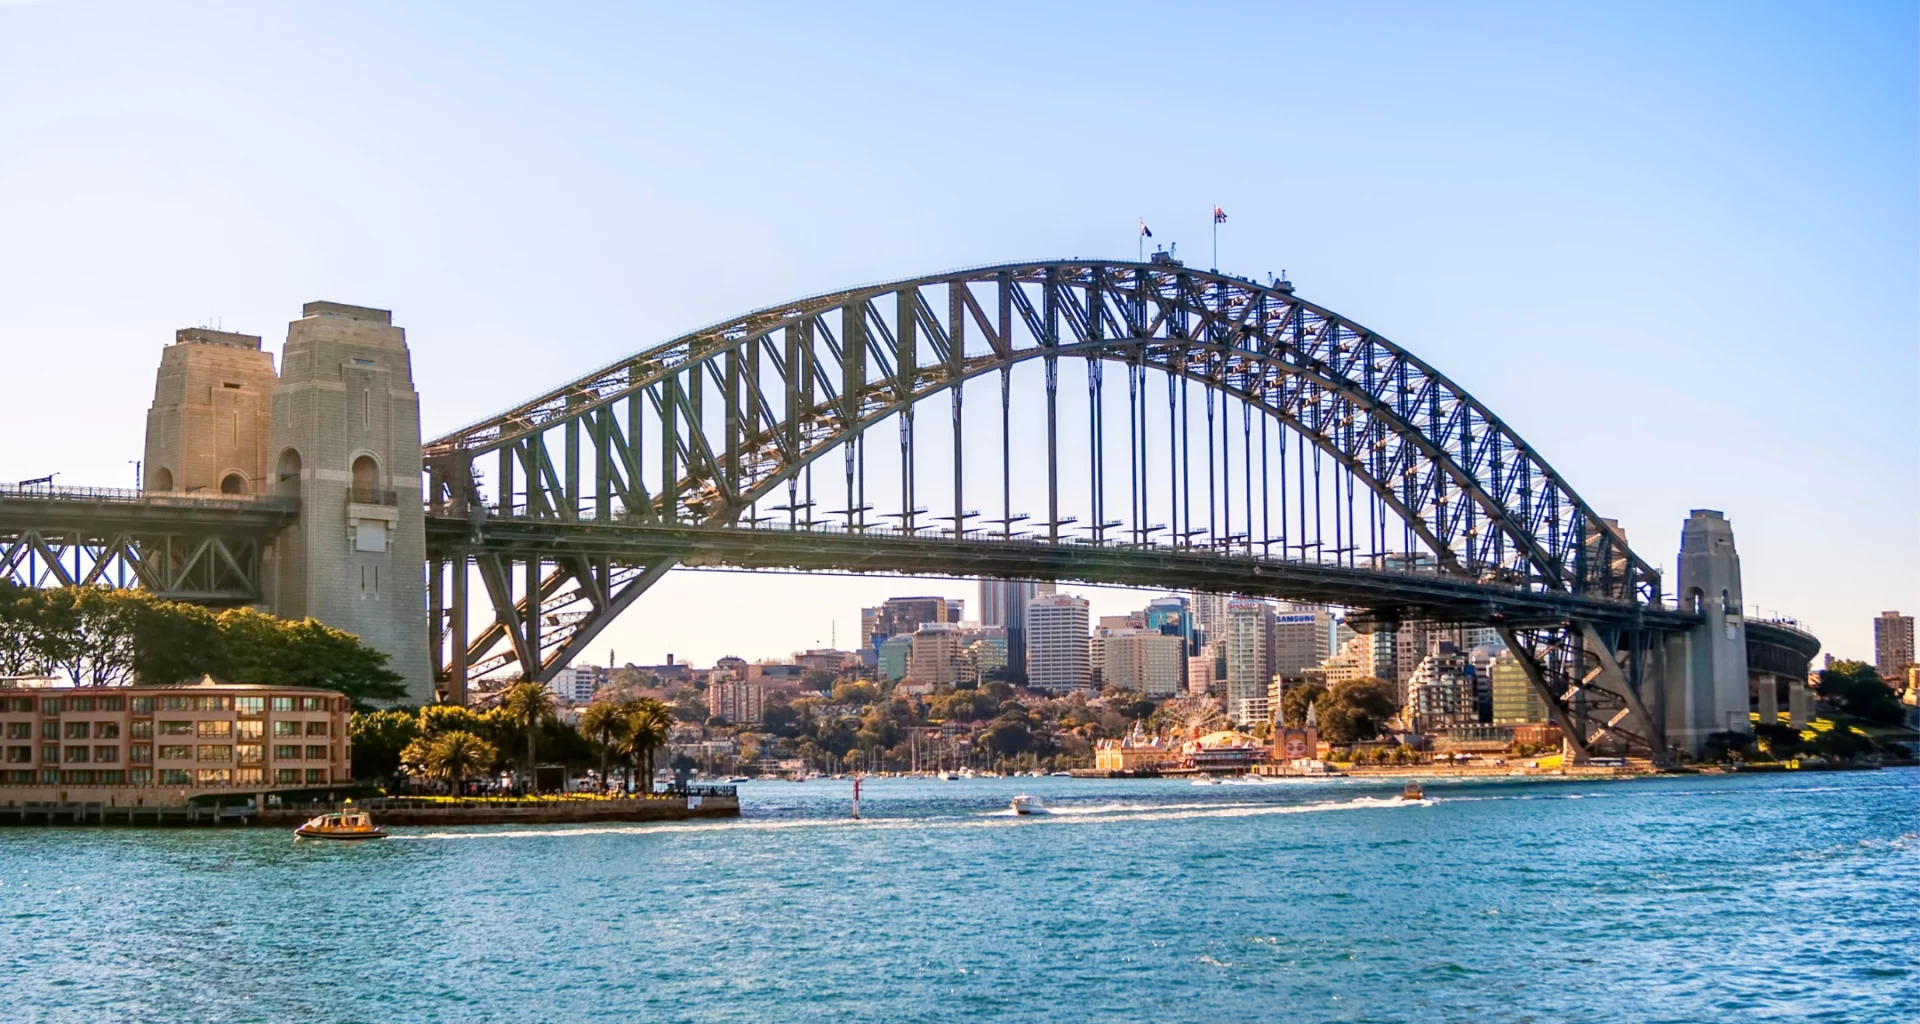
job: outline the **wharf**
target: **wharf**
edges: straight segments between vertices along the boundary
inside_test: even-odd
[[[695,786],[642,798],[536,798],[523,800],[378,798],[354,803],[352,807],[370,812],[381,826],[450,826],[504,824],[555,824],[668,821],[740,816],[740,807],[735,786]],[[77,827],[295,827],[314,816],[339,810],[346,805],[328,803],[270,806],[263,812],[250,805],[214,806],[130,806],[91,802],[66,802],[0,806],[0,826]]]
[[[379,826],[445,826],[515,824],[561,824],[668,821],[740,816],[737,792],[733,786],[703,786],[646,797],[616,798],[564,798],[517,800],[427,800],[404,798],[385,798],[356,803],[354,807],[368,811]],[[336,806],[320,807],[271,807],[259,817],[259,824],[295,827],[316,814],[340,809]]]

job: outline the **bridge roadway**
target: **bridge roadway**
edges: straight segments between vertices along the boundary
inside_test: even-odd
[[[918,536],[874,526],[860,533],[825,525],[807,529],[611,524],[494,516],[479,524],[429,505],[426,528],[430,556],[446,557],[456,552],[542,552],[552,559],[596,559],[629,566],[659,565],[972,577],[986,576],[1232,593],[1370,609],[1375,618],[1542,625],[1576,619],[1680,632],[1698,623],[1698,616],[1671,609],[1480,582],[1432,571],[1400,571],[1264,558],[1197,548],[1049,542],[1024,538],[955,540],[948,536]],[[0,486],[0,576],[35,575],[42,585],[133,582],[126,573],[168,598],[224,604],[258,600],[258,546],[298,518],[298,500],[164,495],[112,489],[28,489]],[[1755,669],[1786,677],[1819,653],[1819,639],[1789,621],[1747,620],[1748,649]],[[154,547],[162,557],[142,556],[141,547]]]
[[[126,587],[136,582],[164,598],[213,605],[247,604],[262,601],[262,552],[277,533],[298,521],[299,498],[163,494],[106,488],[38,488],[0,485],[0,577],[36,586],[63,586],[108,583]]]
[[[725,566],[733,568],[1027,579],[1225,593],[1367,609],[1375,619],[1546,626],[1576,618],[1601,624],[1679,632],[1699,623],[1699,616],[1594,596],[1549,592],[1444,574],[1435,569],[1403,571],[1226,553],[1205,548],[982,537],[955,540],[950,534],[918,535],[876,526],[857,531],[817,524],[811,528],[670,525],[563,521],[547,518],[492,516],[478,522],[430,508],[426,523],[429,558],[494,553],[521,558],[539,555],[549,561],[600,560],[623,566]]]

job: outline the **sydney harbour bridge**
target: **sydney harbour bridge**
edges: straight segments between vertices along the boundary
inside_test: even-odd
[[[1343,605],[1364,630],[1426,621],[1495,627],[1577,751],[1665,757],[1721,731],[1748,731],[1750,701],[1770,722],[1782,685],[1801,686],[1819,641],[1793,627],[1744,617],[1730,526],[1706,509],[1687,520],[1675,586],[1501,418],[1435,367],[1361,324],[1300,297],[1285,280],[1257,281],[1154,261],[1059,260],[987,266],[847,289],[752,311],[623,358],[506,411],[420,445],[426,664],[438,693],[462,701],[478,679],[553,676],[677,565],[1016,578],[1217,592]],[[0,494],[0,571],[31,585],[131,579],[158,591],[210,603],[258,603],[276,536],[312,509],[315,493],[199,496],[15,489]],[[394,502],[412,501],[411,481],[394,472]]]

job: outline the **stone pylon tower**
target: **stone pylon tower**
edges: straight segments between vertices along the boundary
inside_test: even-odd
[[[420,418],[404,331],[392,325],[390,311],[320,301],[304,304],[302,317],[289,325],[279,382],[272,394],[270,449],[274,492],[301,498],[300,522],[276,540],[267,571],[271,610],[287,618],[311,617],[359,635],[364,642],[391,655],[389,666],[402,675],[412,701],[432,700],[424,585],[424,520],[421,495]]]
[[[154,400],[148,414],[141,487],[145,491],[250,496],[267,493],[267,451],[271,395],[277,383],[272,356],[261,349],[261,337],[201,328],[178,329],[174,344],[164,349],[156,380]]]
[[[1683,527],[1678,576],[1678,597],[1683,609],[1703,614],[1704,624],[1669,642],[1665,665],[1666,685],[1664,696],[1667,741],[1673,746],[1697,755],[1714,732],[1751,732],[1746,642],[1740,568],[1730,524],[1718,510],[1695,509]]]

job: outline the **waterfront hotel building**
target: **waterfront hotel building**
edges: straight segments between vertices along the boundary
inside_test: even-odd
[[[223,794],[263,794],[350,785],[349,700],[336,692],[312,688],[205,683],[170,687],[64,687],[0,681],[0,803],[101,803],[118,806],[182,806],[195,797]]]

